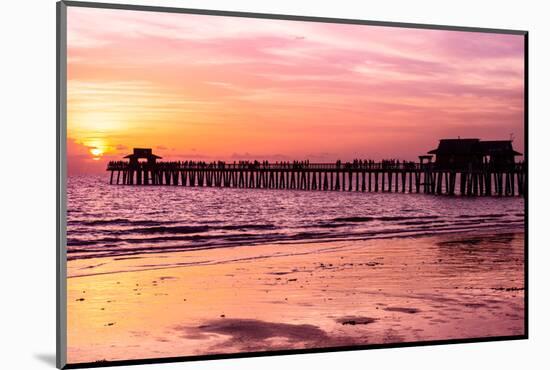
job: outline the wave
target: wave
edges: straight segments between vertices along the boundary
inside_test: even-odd
[[[469,214],[466,214],[457,216],[459,218],[501,218],[508,215],[504,214],[475,214],[471,215]]]
[[[142,220],[133,220],[121,218],[115,218],[117,219],[95,220],[69,220],[67,225],[76,225],[95,226],[110,225],[131,226],[135,225],[150,226],[157,226],[174,223],[177,223],[177,221],[164,221]]]
[[[382,216],[376,217],[372,216],[360,217],[340,217],[332,219],[333,221],[340,222],[359,222],[382,221],[398,221],[418,219],[436,219],[441,218],[438,216],[427,215],[425,216]]]
[[[372,221],[376,219],[375,217],[338,217],[338,218],[331,219],[336,222],[367,222]]]
[[[143,235],[166,234],[194,234],[214,231],[236,231],[259,230],[272,230],[277,228],[274,224],[240,224],[238,225],[222,225],[218,226],[206,225],[189,225],[167,226],[158,226],[135,228],[111,229],[107,229],[97,228],[93,229],[85,228],[71,228],[71,234],[77,235],[81,234],[86,235],[94,234],[123,235],[129,235],[136,234]]]
[[[263,234],[253,234],[249,233],[247,234],[237,234],[221,235],[217,234],[191,235],[183,236],[175,235],[156,237],[106,237],[93,239],[89,239],[67,238],[67,244],[69,247],[74,246],[99,245],[107,243],[141,244],[142,243],[157,243],[171,241],[199,241],[213,239],[229,239],[239,237],[241,236],[251,238],[257,235],[261,237]]]
[[[197,233],[220,230],[266,230],[275,229],[275,225],[271,224],[244,224],[242,225],[229,225],[215,226],[215,227],[206,225],[190,226],[163,226],[143,228],[139,228],[124,230],[124,233],[153,234],[162,234],[171,233],[178,234]]]
[[[205,239],[201,243],[193,244],[181,244],[154,246],[151,242],[143,243],[148,246],[141,247],[136,245],[132,247],[104,249],[89,248],[68,250],[68,260],[107,257],[116,257],[155,253],[178,252],[189,250],[199,250],[240,246],[251,246],[263,244],[280,244],[297,243],[301,244],[321,242],[355,241],[360,240],[383,239],[401,237],[407,237],[430,236],[449,233],[459,233],[476,232],[483,230],[489,231],[522,229],[524,225],[520,221],[503,224],[489,224],[482,227],[478,225],[452,225],[438,229],[427,227],[421,227],[413,229],[409,229],[405,232],[401,230],[386,230],[382,232],[346,233],[331,233],[327,234],[319,233],[301,233],[289,235],[241,235],[223,239],[213,238],[209,240]]]

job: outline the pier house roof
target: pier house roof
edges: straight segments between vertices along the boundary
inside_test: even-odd
[[[479,139],[441,139],[438,148],[432,150],[427,153],[432,154],[441,155],[462,154],[467,155],[481,152],[480,141]]]
[[[161,159],[163,158],[159,156],[152,153],[152,149],[148,148],[133,148],[133,153],[125,156],[124,158],[137,159],[141,158],[150,159]]]
[[[504,140],[482,141],[476,138],[469,138],[467,139],[441,139],[437,148],[430,151],[427,153],[442,156],[466,156],[475,155],[504,156],[520,156],[522,154],[514,150],[512,144],[512,140]]]

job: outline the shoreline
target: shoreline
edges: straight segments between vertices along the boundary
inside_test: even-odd
[[[440,234],[433,236],[299,244],[220,248],[128,257],[74,260],[68,262],[69,272],[85,271],[85,276],[74,276],[68,279],[68,359],[70,363],[139,358],[203,355],[209,354],[407,342],[523,334],[523,254],[524,232],[519,230],[505,233],[498,231]]]
[[[267,242],[262,242],[247,244],[234,244],[222,246],[202,247],[170,251],[153,251],[145,253],[139,253],[127,255],[120,255],[70,259],[67,261],[68,269],[67,279],[101,275],[113,273],[122,273],[136,271],[145,271],[155,269],[163,269],[190,266],[194,264],[179,264],[168,267],[156,267],[145,268],[141,270],[122,270],[99,272],[93,272],[85,274],[70,275],[71,265],[78,265],[77,269],[82,270],[93,269],[99,266],[103,266],[110,262],[133,260],[162,258],[175,259],[177,260],[190,254],[199,253],[209,253],[206,251],[234,251],[249,248],[253,249],[265,247],[285,249],[298,246],[335,244],[339,247],[349,244],[382,240],[417,239],[444,237],[445,236],[451,237],[464,235],[475,236],[514,234],[521,234],[525,232],[525,227],[488,227],[482,230],[461,232],[455,230],[439,231],[422,235],[418,234],[404,234],[397,236],[392,235],[387,237],[383,235],[370,238],[353,238],[346,239],[342,238],[327,240],[283,241]],[[278,255],[261,256],[265,258],[278,257]],[[203,263],[197,262],[197,264],[206,265],[209,263]],[[228,262],[239,262],[237,260]]]
[[[175,246],[149,249],[145,248],[137,249],[123,249],[116,252],[99,250],[94,252],[77,250],[68,251],[68,261],[84,259],[135,256],[146,254],[173,253],[222,248],[226,248],[252,246],[270,244],[275,245],[323,243],[353,241],[360,241],[384,239],[420,237],[427,237],[442,234],[467,233],[487,233],[499,230],[509,230],[511,228],[524,230],[524,224],[519,225],[514,222],[505,226],[501,225],[485,225],[482,229],[478,228],[474,229],[456,224],[445,227],[438,227],[436,231],[430,232],[424,227],[407,231],[393,230],[334,235],[329,237],[319,237],[319,235],[312,234],[305,238],[300,238],[292,239],[291,237],[267,240],[253,240],[229,242],[218,244],[207,244],[195,246]],[[101,255],[95,255],[92,253],[98,253]]]

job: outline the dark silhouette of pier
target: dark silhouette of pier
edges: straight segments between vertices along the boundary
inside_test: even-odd
[[[243,161],[228,163],[221,161],[210,162],[196,161],[158,161],[161,157],[154,155],[150,149],[136,149],[127,157],[130,161],[111,161],[106,169],[110,172],[110,184],[133,185],[207,187],[320,191],[393,192],[408,193],[420,193],[440,195],[489,196],[524,196],[526,188],[526,168],[523,162],[505,162],[488,158],[472,162],[449,163],[447,150],[445,162],[431,161],[432,156],[419,156],[420,162],[389,160],[377,162],[370,160],[356,160],[344,163],[337,161],[333,163],[311,163],[307,161],[279,162],[271,163],[267,161]]]

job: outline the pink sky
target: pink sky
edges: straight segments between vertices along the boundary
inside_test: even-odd
[[[282,160],[309,159],[313,162],[331,162],[335,160],[396,158],[412,160],[436,146],[439,138],[470,137],[498,140],[513,137],[516,150],[523,152],[524,97],[523,36],[480,33],[335,24],[68,7],[68,151],[69,173],[104,172],[107,161],[128,154],[132,147],[150,147],[166,159],[224,160],[255,159]]]

